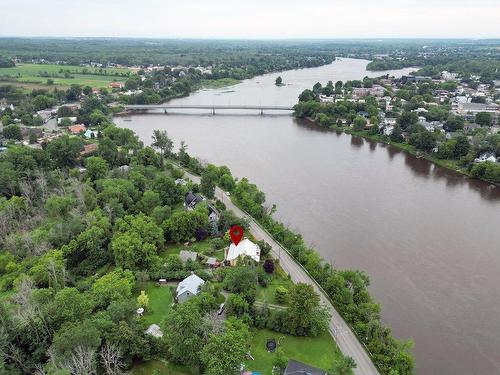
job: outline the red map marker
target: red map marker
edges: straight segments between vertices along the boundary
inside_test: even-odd
[[[244,231],[242,227],[237,225],[233,225],[230,229],[229,233],[232,240],[236,247],[238,245],[241,240],[243,236]]]

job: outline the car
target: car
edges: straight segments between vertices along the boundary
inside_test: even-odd
[[[218,311],[217,314],[220,315],[224,312],[225,304],[223,303],[221,303]]]
[[[229,196],[231,195],[230,192],[226,192],[226,195]]]

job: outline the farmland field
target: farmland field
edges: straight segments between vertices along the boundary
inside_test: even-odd
[[[27,84],[31,84],[39,86],[52,87],[47,84],[47,79],[53,79],[54,85],[67,86],[74,84],[96,88],[101,88],[108,87],[110,82],[118,81],[123,82],[131,72],[128,68],[95,68],[70,65],[42,64],[19,64],[15,67],[7,68],[0,68],[0,83],[10,83],[21,87]]]

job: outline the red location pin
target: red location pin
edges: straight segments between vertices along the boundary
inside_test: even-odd
[[[238,245],[241,240],[243,236],[244,231],[242,227],[237,225],[233,225],[230,229],[229,233],[232,240],[236,247]]]

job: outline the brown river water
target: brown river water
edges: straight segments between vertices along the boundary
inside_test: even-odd
[[[266,193],[268,204],[276,203],[278,207],[275,217],[303,235],[308,244],[315,247],[325,259],[340,268],[363,269],[371,278],[371,293],[382,305],[382,317],[398,338],[414,338],[417,374],[500,374],[500,189],[479,181],[474,181],[388,146],[323,129],[285,114],[266,114],[262,117],[254,111],[221,111],[214,116],[206,111],[184,110],[169,114],[135,115],[129,118],[114,118],[117,124],[134,130],[145,143],[150,143],[153,129],[165,129],[178,145],[182,139],[188,144],[190,154],[217,165],[227,165],[237,177],[247,177]],[[366,60],[342,59],[327,66],[260,76],[229,88],[201,91],[171,103],[179,104],[294,105],[302,89],[313,87],[314,83],[377,76],[386,72],[366,72]],[[286,86],[276,87],[273,81],[280,74]],[[407,74],[411,69],[390,72],[396,75]]]

